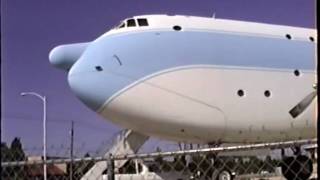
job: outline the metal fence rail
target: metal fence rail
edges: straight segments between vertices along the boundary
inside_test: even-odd
[[[315,178],[317,162],[314,147],[308,151],[295,152],[291,150],[301,146],[312,145],[316,146],[317,138],[310,140],[289,141],[283,142],[233,146],[185,150],[177,151],[131,154],[111,155],[107,156],[67,158],[62,157],[49,158],[45,161],[41,159],[29,159],[26,157],[20,160],[8,161],[1,155],[1,179],[42,179],[43,175],[42,168],[43,164],[47,164],[48,179],[56,180],[65,179],[82,179],[85,173],[98,162],[102,162],[106,163],[108,168],[102,170],[105,174],[98,179],[117,179],[121,180],[148,179],[152,179],[156,180],[161,179],[234,179],[255,179],[259,178],[272,179],[284,179],[282,176],[283,172],[287,174],[288,179],[300,179]],[[116,161],[127,160],[124,165],[118,166]],[[256,152],[269,148],[269,151],[261,154]],[[17,153],[10,156],[17,156]],[[306,175],[311,173],[311,177]],[[294,154],[297,156],[288,156]],[[303,167],[299,169],[298,166]]]

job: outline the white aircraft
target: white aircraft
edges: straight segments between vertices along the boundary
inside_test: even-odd
[[[105,118],[124,128],[133,130],[148,135],[181,142],[216,144],[227,143],[247,143],[270,142],[301,139],[316,138],[317,113],[316,108],[316,61],[317,31],[313,29],[239,21],[189,16],[145,15],[132,17],[121,22],[119,26],[112,29],[91,42],[61,45],[55,48],[50,52],[49,59],[54,66],[68,71],[68,79],[71,89],[82,102]]]

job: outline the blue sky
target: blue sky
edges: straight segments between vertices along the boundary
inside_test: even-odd
[[[21,137],[24,147],[41,147],[42,139],[42,106],[40,100],[33,97],[22,97],[18,94],[24,91],[34,91],[46,96],[48,100],[48,144],[57,146],[62,144],[66,146],[69,144],[69,132],[71,121],[75,121],[75,141],[77,145],[84,144],[85,148],[96,149],[115,133],[120,130],[120,128],[103,119],[90,110],[75,97],[68,86],[66,72],[52,67],[48,60],[49,51],[54,47],[60,44],[91,41],[115,25],[121,20],[131,16],[145,14],[173,14],[203,16],[211,17],[214,13],[216,18],[221,18],[259,22],[312,28],[315,27],[315,0],[204,0],[200,1],[194,0],[164,0],[160,1],[140,0],[125,0],[121,1],[111,0],[87,0],[71,1],[57,0],[53,1],[33,0],[24,1],[20,0],[1,0],[1,7],[2,63],[1,76],[2,90],[1,141],[11,142],[14,137]]]

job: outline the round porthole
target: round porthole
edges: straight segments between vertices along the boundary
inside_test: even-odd
[[[175,25],[177,26],[173,26],[173,29],[176,31],[181,31],[182,27],[181,29],[181,26]]]
[[[312,43],[314,40],[315,39],[311,36],[310,35],[309,39]]]
[[[286,38],[289,39],[291,39],[292,38],[290,34],[286,34]]]
[[[98,71],[102,71],[104,69],[100,66],[96,66],[95,69]]]
[[[295,71],[294,69],[294,75],[296,76],[300,76],[300,71],[296,69]]]
[[[268,90],[267,89],[264,93],[264,94],[266,97],[270,97],[271,96],[271,92]]]
[[[244,91],[240,89],[240,91],[239,89],[237,93],[238,95],[239,96],[241,97],[244,96]]]

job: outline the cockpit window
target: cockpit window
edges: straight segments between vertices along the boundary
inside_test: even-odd
[[[122,28],[125,27],[125,23],[121,23],[118,27],[118,28]]]
[[[148,26],[148,22],[147,19],[137,19],[139,26]]]
[[[134,19],[130,19],[128,20],[127,21],[127,27],[132,27],[136,26],[135,20]]]

